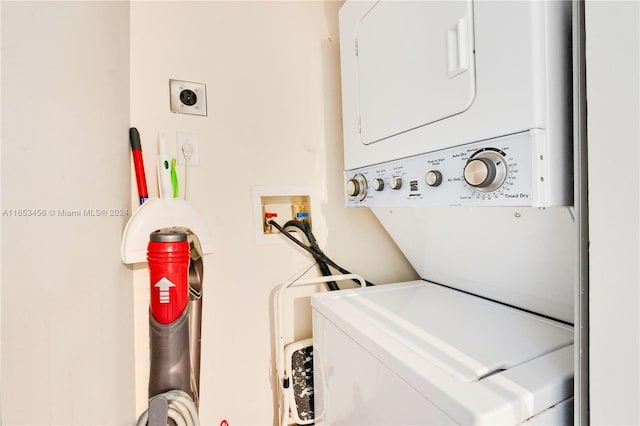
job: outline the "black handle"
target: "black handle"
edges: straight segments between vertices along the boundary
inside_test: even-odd
[[[141,150],[141,145],[139,132],[138,132],[137,128],[133,127],[131,127],[129,133],[130,141],[132,150]]]

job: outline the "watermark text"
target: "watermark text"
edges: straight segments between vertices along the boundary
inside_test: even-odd
[[[129,216],[129,210],[124,208],[76,208],[72,209],[66,208],[11,208],[7,209],[2,209],[1,217],[10,217],[29,218],[48,217],[124,217]]]

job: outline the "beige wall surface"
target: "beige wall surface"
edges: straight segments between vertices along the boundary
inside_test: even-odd
[[[129,4],[124,2],[2,2],[2,76],[2,318],[2,378],[2,424],[127,425],[134,421],[133,293],[131,271],[120,262],[120,239],[129,206],[130,156],[128,145],[129,105]]]
[[[219,424],[223,418],[233,425],[262,425],[274,422],[272,370],[272,290],[311,264],[312,260],[291,244],[280,242],[265,245],[256,240],[252,188],[259,186],[282,188],[296,186],[311,188],[314,232],[322,249],[340,265],[375,282],[384,283],[417,278],[413,270],[368,209],[346,209],[344,205],[340,83],[337,17],[340,2],[293,1],[289,2],[260,1],[256,2],[131,2],[131,122],[141,133],[150,192],[157,195],[154,168],[158,132],[164,132],[174,153],[177,131],[199,134],[200,165],[189,170],[189,201],[202,214],[215,236],[215,251],[205,257],[200,420],[205,424]],[[148,371],[147,323],[148,277],[146,269],[135,269],[136,372],[136,412],[145,408]],[[206,83],[208,117],[173,114],[169,111],[169,78]],[[184,168],[178,167],[179,178],[184,177]]]

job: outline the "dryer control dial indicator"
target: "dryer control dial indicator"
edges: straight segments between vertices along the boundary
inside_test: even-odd
[[[465,167],[464,172],[464,178],[468,184],[476,188],[484,188],[490,185],[494,181],[496,173],[496,168],[490,160],[486,158],[476,158],[469,161]]]
[[[402,178],[397,176],[392,176],[389,183],[391,189],[395,190],[399,190],[402,186]]]
[[[384,180],[381,178],[377,178],[373,180],[372,185],[374,190],[377,191],[382,191],[384,188]]]
[[[348,195],[353,197],[357,197],[359,200],[363,200],[366,196],[367,190],[367,183],[365,177],[361,174],[357,174],[351,179],[347,181],[346,186],[346,190]]]
[[[428,186],[435,187],[439,186],[442,182],[442,175],[439,171],[435,170],[430,170],[426,175],[425,180]]]
[[[487,149],[476,152],[468,161],[465,166],[463,175],[466,182],[472,187],[481,192],[492,192],[499,188],[505,181],[507,174],[507,165],[505,159],[501,153],[495,150]]]

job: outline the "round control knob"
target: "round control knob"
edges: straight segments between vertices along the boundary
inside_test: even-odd
[[[425,180],[428,186],[435,187],[439,186],[442,182],[442,175],[439,171],[435,170],[431,170],[433,171],[429,171],[426,175]]]
[[[359,200],[363,200],[365,198],[367,190],[367,185],[366,180],[363,175],[357,174],[351,179],[347,181],[346,186],[346,190],[348,195],[350,196],[359,198]]]
[[[374,178],[372,185],[374,190],[377,191],[382,191],[384,188],[384,182],[382,178],[376,178],[375,180]]]
[[[465,167],[464,172],[464,177],[468,184],[477,188],[484,188],[490,185],[494,181],[496,172],[494,164],[488,158],[475,158],[477,159],[470,160]]]
[[[389,184],[392,190],[399,190],[402,186],[402,180],[400,177],[394,176],[395,177],[391,177]]]
[[[499,188],[505,182],[507,169],[504,157],[498,152],[491,150],[482,150],[473,155],[466,164],[464,170],[464,179],[469,185],[482,192],[490,192]]]

